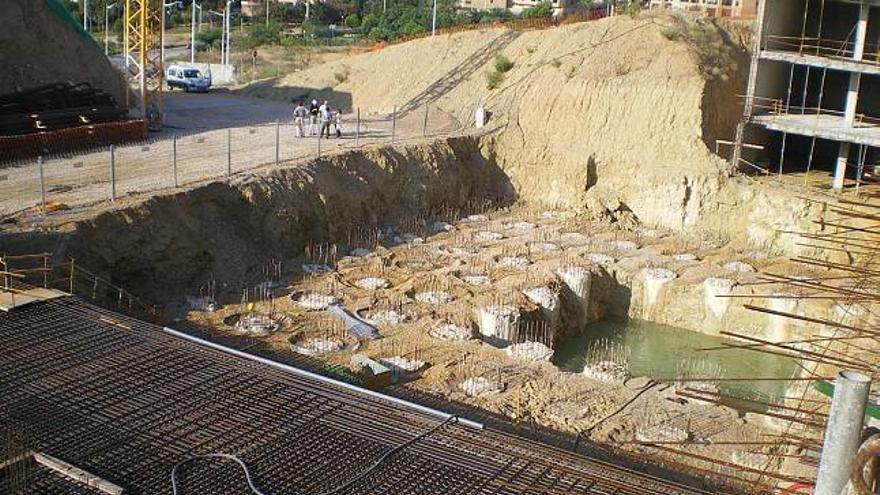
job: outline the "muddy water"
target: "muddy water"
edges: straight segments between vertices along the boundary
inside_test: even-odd
[[[579,372],[583,370],[586,350],[591,343],[603,338],[622,344],[630,350],[629,369],[632,376],[647,376],[663,381],[675,380],[677,370],[682,362],[702,359],[720,365],[723,378],[755,378],[762,377],[785,378],[793,376],[797,370],[797,363],[789,358],[740,349],[701,351],[697,349],[721,346],[723,342],[732,342],[726,339],[640,320],[606,320],[588,325],[583,334],[558,345],[552,361],[566,371]],[[733,381],[718,383],[722,394],[742,399],[755,399],[767,402],[777,402],[784,396],[788,381]],[[756,404],[740,400],[724,401],[738,409],[764,409]]]

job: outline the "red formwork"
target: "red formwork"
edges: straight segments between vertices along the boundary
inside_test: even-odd
[[[0,163],[42,156],[61,154],[74,151],[135,141],[145,140],[147,134],[147,130],[143,120],[137,119],[93,124],[31,134],[12,136],[0,136]]]

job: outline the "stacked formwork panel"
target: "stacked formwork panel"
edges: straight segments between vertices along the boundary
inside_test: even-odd
[[[743,144],[755,130],[764,131],[764,139],[770,143],[775,157],[764,157],[768,169],[775,161],[780,174],[787,166],[808,171],[823,159],[833,173],[832,188],[842,190],[846,176],[860,180],[866,168],[875,160],[880,141],[880,38],[880,0],[760,0],[752,64],[744,105],[744,117],[737,131],[736,144],[732,160],[735,166],[754,165],[760,160]]]

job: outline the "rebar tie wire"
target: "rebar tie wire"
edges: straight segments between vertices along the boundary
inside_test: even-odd
[[[449,424],[458,422],[458,416],[453,415],[415,437],[391,449],[381,456],[378,460],[365,470],[341,485],[320,495],[334,495],[352,486],[372,473],[394,455],[437,431],[441,428]],[[244,472],[248,487],[255,495],[270,495],[258,489],[246,464],[237,455],[224,453],[209,453],[190,456],[179,462],[172,468],[170,476],[174,495],[180,495],[180,488],[177,478],[177,472],[181,466],[202,459],[223,459],[235,461]]]

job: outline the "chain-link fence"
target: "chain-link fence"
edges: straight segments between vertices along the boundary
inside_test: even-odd
[[[265,166],[303,162],[322,156],[365,147],[453,135],[462,132],[462,126],[452,117],[438,110],[423,106],[405,113],[394,110],[388,113],[366,115],[359,111],[343,116],[340,125],[332,124],[327,128],[331,138],[320,138],[321,124],[312,125],[307,119],[302,125],[302,136],[298,124],[291,120],[175,135],[167,132],[139,144],[108,147],[100,150],[44,157],[16,164],[0,165],[0,215],[8,215],[32,208],[50,210],[77,207],[108,200],[117,200],[127,195],[193,185],[202,181],[226,177]]]

